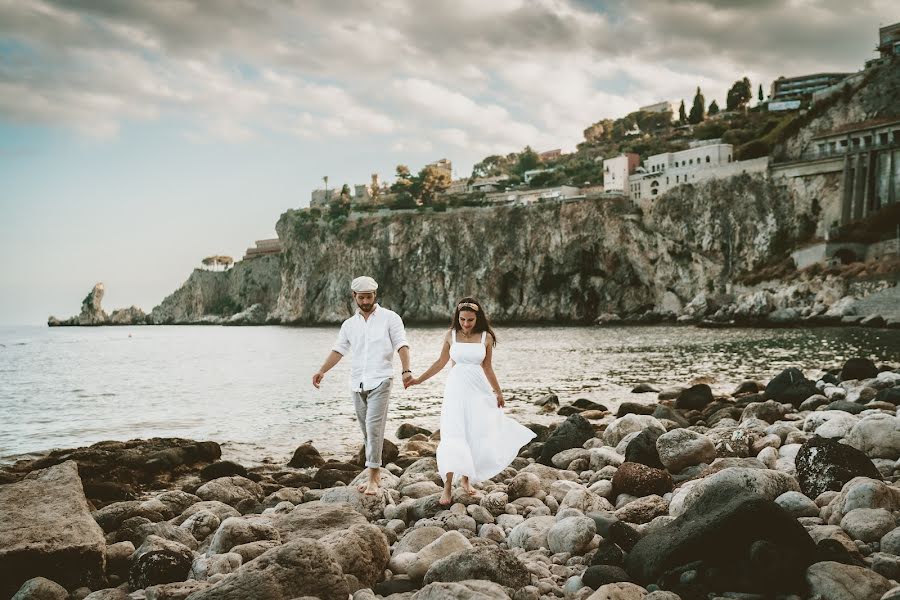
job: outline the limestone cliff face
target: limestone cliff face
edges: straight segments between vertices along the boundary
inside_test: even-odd
[[[183,285],[150,312],[150,321],[154,324],[179,324],[203,322],[217,322],[217,317],[229,317],[256,304],[260,305],[268,312],[274,308],[281,282],[279,256],[265,256],[236,263],[234,267],[226,271],[207,271],[196,268]]]
[[[660,199],[643,217],[623,200],[605,198],[575,202],[460,210],[423,215],[404,214],[351,220],[341,226],[311,219],[309,213],[288,210],[275,226],[283,245],[282,285],[273,317],[287,323],[337,322],[350,314],[349,283],[354,276],[367,273],[379,280],[381,301],[410,321],[446,321],[457,298],[470,294],[480,298],[496,321],[588,322],[607,312],[633,316],[651,310],[676,313],[699,293],[722,292],[733,276],[764,265],[792,245],[802,233],[789,193],[764,178],[745,176],[683,187]]]

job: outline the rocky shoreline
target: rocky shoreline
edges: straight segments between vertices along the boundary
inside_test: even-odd
[[[55,451],[0,469],[0,597],[23,599],[155,600],[336,599],[599,599],[802,598],[894,600],[900,591],[900,368],[855,358],[814,382],[797,369],[787,369],[767,383],[745,381],[731,394],[715,396],[706,384],[663,390],[638,385],[634,394],[656,394],[656,403],[623,402],[615,414],[585,399],[560,407],[555,395],[534,400],[537,410],[561,417],[554,426],[529,425],[538,435],[500,475],[476,486],[480,494],[472,498],[457,489],[450,509],[437,505],[440,483],[434,456],[441,434],[406,423],[395,432],[400,444],[385,441],[384,494],[368,498],[355,489],[364,476],[361,457],[325,458],[307,441],[281,464],[273,462],[250,468],[222,459],[218,443],[176,439],[104,442],[85,448]]]

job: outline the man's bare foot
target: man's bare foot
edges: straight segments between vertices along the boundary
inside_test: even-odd
[[[452,502],[451,494],[446,489],[442,494],[438,502],[441,506],[445,507],[449,507]]]
[[[379,482],[370,480],[364,489],[364,495],[377,495],[381,491],[379,486]]]

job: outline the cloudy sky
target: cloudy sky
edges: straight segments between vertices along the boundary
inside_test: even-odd
[[[70,316],[96,281],[106,282],[106,309],[136,304],[148,311],[184,281],[203,256],[219,253],[240,257],[253,240],[274,237],[274,223],[284,209],[308,205],[309,193],[328,174],[330,185],[365,182],[374,171],[389,178],[398,162],[416,169],[437,158],[450,158],[459,177],[486,154],[512,152],[524,147],[573,149],[586,125],[659,100],[690,100],[697,85],[722,105],[729,84],[745,75],[766,89],[773,78],[819,71],[855,71],[874,54],[878,26],[900,19],[894,0],[683,1],[497,0],[274,1],[230,0],[0,0],[0,324],[42,323],[48,315]]]

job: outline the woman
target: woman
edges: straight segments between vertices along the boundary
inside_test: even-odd
[[[443,493],[439,501],[442,506],[450,505],[453,477],[459,475],[461,486],[467,494],[475,495],[476,491],[471,484],[489,479],[507,467],[517,455],[519,449],[535,437],[535,433],[505,416],[502,409],[506,403],[492,367],[492,354],[496,338],[481,304],[475,298],[465,297],[456,305],[450,329],[444,337],[440,357],[420,377],[411,379],[410,386],[422,383],[438,373],[452,359],[453,365],[447,379],[442,408],[440,427],[441,440],[437,452],[438,469],[445,483]]]

